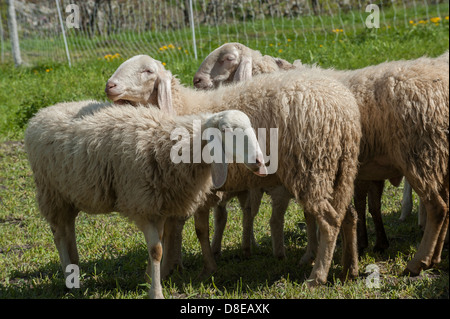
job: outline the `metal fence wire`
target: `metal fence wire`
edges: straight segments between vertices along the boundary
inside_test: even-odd
[[[366,21],[369,14],[366,10],[371,1],[351,0],[329,1],[325,0],[114,0],[15,0],[14,2],[21,56],[25,63],[32,64],[47,61],[56,61],[77,63],[86,59],[124,57],[145,53],[154,56],[165,54],[166,61],[184,61],[197,58],[203,58],[219,45],[228,42],[240,42],[258,49],[264,53],[272,46],[281,43],[289,43],[292,47],[299,46],[306,41],[332,42],[338,34],[344,37],[358,32],[363,28],[367,28]],[[392,14],[388,22],[381,9],[380,28],[394,28],[400,25],[409,25],[412,21],[429,20],[428,8],[449,1],[381,0],[374,3],[382,9],[388,8]],[[8,19],[8,1],[2,0],[0,4],[0,26],[1,48],[0,62],[8,63],[13,60]],[[439,12],[435,18],[446,19]],[[67,40],[65,45],[63,34]]]

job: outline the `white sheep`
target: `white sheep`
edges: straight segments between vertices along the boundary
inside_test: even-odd
[[[321,233],[316,261],[309,279],[311,285],[326,282],[338,232],[342,225],[344,234],[343,272],[350,277],[357,276],[358,270],[355,234],[356,221],[351,210],[346,213],[353,191],[353,185],[358,163],[357,158],[359,150],[360,126],[359,112],[353,95],[340,83],[325,77],[317,76],[312,72],[308,74],[291,71],[260,76],[234,85],[226,86],[214,91],[198,91],[182,86],[176,78],[172,77],[171,90],[171,98],[173,109],[177,114],[194,114],[207,111],[214,112],[237,108],[247,114],[255,128],[278,128],[278,168],[275,174],[262,179],[244,174],[234,165],[230,165],[227,182],[220,190],[225,191],[236,191],[259,187],[268,187],[282,184],[317,220]],[[163,66],[148,56],[138,56],[123,62],[120,72],[116,72],[109,80],[106,87],[107,94],[115,101],[121,100],[143,103],[154,101],[161,87],[157,86],[159,72],[164,72]],[[201,243],[206,270],[215,270],[215,262],[209,245],[208,226],[209,207],[201,213],[195,213],[196,231]],[[146,91],[147,101],[140,99],[144,95],[135,89],[139,86]],[[152,74],[152,78],[143,77],[144,72]],[[165,109],[169,108],[158,104],[159,108]],[[269,172],[273,162],[270,158]],[[165,84],[163,89],[169,88]]]
[[[264,55],[239,43],[226,43],[210,53],[201,64],[193,79],[194,86],[199,89],[210,89],[226,83],[237,82],[249,79],[258,74],[272,73],[277,71],[295,69],[293,65],[282,59]],[[283,230],[284,220],[284,214],[293,196],[282,186],[276,186],[271,188],[263,189],[257,188],[237,193],[242,209],[244,222],[243,227],[242,246],[245,256],[249,256],[251,252],[251,245],[256,242],[253,231],[253,225],[254,219],[259,209],[264,190],[268,193],[272,200],[272,216],[270,220],[273,254],[278,258],[284,258],[285,254]],[[227,218],[226,203],[233,196],[228,196],[215,207],[214,214],[215,227],[212,243],[212,250],[215,255],[219,255],[221,250],[221,244]]]
[[[448,86],[448,51],[439,57],[434,59],[425,57],[409,61],[395,61],[351,71],[324,70],[316,66],[305,66],[300,63],[293,63],[300,72],[315,72],[342,82],[352,91],[358,102],[361,114],[363,134],[360,157],[361,165],[355,187],[355,205],[362,206],[364,210],[358,215],[365,219],[365,198],[369,187],[373,188],[376,201],[379,205],[382,188],[379,181],[389,180],[396,185],[400,182],[403,174],[418,193],[428,211],[428,206],[433,210],[432,217],[428,216],[424,235],[418,252],[413,260],[408,263],[407,271],[416,275],[422,269],[439,262],[444,238],[448,223],[448,164],[448,139],[449,107]],[[193,82],[202,87],[220,86],[220,82],[233,79],[240,67],[240,60],[246,61],[245,57],[237,55],[230,61],[214,60],[204,63],[210,71],[205,72],[200,69]],[[382,238],[376,246],[386,247],[387,241],[378,207],[375,211],[382,232],[377,232],[377,240]],[[304,261],[312,259],[315,242],[315,238],[309,238],[307,253],[302,257]],[[308,230],[308,234],[315,235],[314,228]],[[247,62],[244,67],[250,68]],[[364,205],[358,205],[362,200]]]
[[[248,118],[244,113],[237,111],[227,111],[214,114],[198,114],[194,116],[172,117],[155,108],[111,105],[92,101],[58,104],[41,110],[31,119],[25,134],[25,144],[37,188],[37,199],[41,213],[50,224],[63,270],[70,264],[77,264],[79,259],[75,239],[75,219],[80,210],[92,214],[103,214],[115,211],[130,219],[144,234],[150,258],[146,273],[151,277],[150,297],[163,298],[160,276],[160,261],[162,257],[161,239],[166,218],[173,216],[188,218],[204,203],[212,185],[218,187],[225,182],[228,164],[220,161],[210,163],[210,159],[202,159],[197,163],[174,163],[172,152],[175,143],[173,135],[178,129],[189,133],[185,142],[189,152],[193,152],[194,139],[198,140],[203,150],[206,142],[202,137],[208,128],[217,128],[225,156],[242,162],[253,172],[263,175],[265,170],[262,154]],[[236,128],[247,130],[248,146],[241,153],[226,145],[222,132]],[[195,132],[193,125],[194,120],[201,120],[201,127]]]

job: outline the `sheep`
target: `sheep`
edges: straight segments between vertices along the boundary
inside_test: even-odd
[[[214,86],[224,83],[236,82],[249,79],[255,75],[293,69],[295,67],[285,60],[267,55],[263,56],[259,51],[253,50],[239,43],[228,43],[221,46],[209,54],[201,64],[193,79],[194,86],[199,89],[209,89]],[[284,213],[292,196],[283,186],[277,186],[265,190],[272,198],[272,212],[271,224],[273,255],[280,259],[285,257],[284,241],[283,236]],[[244,223],[242,245],[245,257],[251,255],[251,244],[256,242],[253,232],[253,221],[258,211],[264,190],[256,188],[248,191],[244,191],[237,194],[243,213]],[[226,207],[227,201],[234,196],[228,196],[223,200],[214,209],[215,232],[212,242],[212,250],[215,255],[220,255],[222,236],[226,223],[227,212]]]
[[[350,278],[358,275],[358,267],[356,247],[356,219],[353,211],[348,209],[353,191],[353,185],[358,163],[359,141],[361,135],[359,113],[354,97],[343,85],[331,79],[313,74],[302,74],[293,69],[286,72],[262,75],[251,80],[225,86],[213,91],[198,91],[182,86],[176,77],[172,78],[171,95],[174,111],[179,115],[221,111],[232,108],[242,111],[248,115],[254,127],[267,129],[278,128],[278,169],[263,180],[252,178],[240,172],[234,174],[231,164],[226,185],[217,190],[224,191],[238,191],[258,187],[266,187],[282,185],[316,218],[321,234],[319,241],[316,262],[309,277],[308,284],[314,285],[326,282],[337,235],[342,225],[344,238],[343,263],[343,273]],[[151,99],[158,94],[159,87],[155,86],[160,70],[152,69],[153,66],[163,67],[149,57],[140,55],[124,62],[120,71],[109,79],[107,85],[107,94],[115,101],[145,102],[138,99],[142,95],[135,90],[139,81],[143,90],[152,90],[145,95]],[[209,207],[201,213],[195,212],[196,233],[201,243],[205,270],[214,270],[215,264],[209,243],[208,217]],[[142,81],[141,72],[151,69],[153,76],[152,81]],[[128,84],[129,79],[135,82]],[[162,109],[167,107],[158,105]]]
[[[382,189],[381,182],[388,178],[394,185],[398,185],[403,174],[418,193],[428,211],[428,206],[433,212],[428,216],[424,235],[416,256],[408,263],[405,272],[415,275],[427,267],[440,261],[443,239],[448,226],[448,165],[448,140],[449,106],[448,89],[448,51],[436,59],[424,57],[410,61],[402,61],[388,62],[352,71],[324,70],[316,66],[305,66],[300,63],[294,63],[297,69],[308,72],[314,71],[342,82],[353,92],[358,102],[361,114],[363,135],[360,157],[361,164],[355,186],[355,206],[359,206],[364,199],[363,214],[359,208],[358,216],[365,217],[365,192],[369,186],[374,187],[375,201],[379,203]],[[208,87],[216,86],[230,78],[232,71],[220,70],[220,72],[200,72],[201,80]],[[383,227],[381,232],[377,232],[377,242],[376,247],[385,248],[387,240]],[[309,236],[307,252],[302,260],[311,259],[314,249],[309,247],[310,242],[314,243],[314,239]],[[382,227],[379,205],[375,210],[380,217],[378,225]],[[314,235],[313,229],[308,228],[308,234]],[[193,82],[200,83],[196,75]],[[211,66],[212,71],[220,69]]]
[[[104,214],[116,211],[135,223],[144,234],[150,258],[146,273],[152,278],[149,296],[153,298],[163,298],[160,276],[160,262],[162,255],[161,239],[165,221],[169,216],[190,217],[203,204],[212,186],[219,187],[226,181],[227,163],[206,158],[197,162],[176,164],[173,159],[174,131],[182,129],[188,132],[187,143],[188,151],[193,152],[194,139],[200,139],[212,128],[217,128],[222,135],[229,129],[239,128],[248,133],[248,147],[242,153],[226,146],[223,136],[217,135],[226,157],[239,160],[252,172],[259,175],[265,175],[264,160],[249,119],[243,112],[231,110],[212,114],[200,114],[189,116],[171,117],[156,108],[151,108],[86,101],[59,104],[40,110],[30,121],[25,134],[25,145],[37,189],[37,200],[41,213],[49,223],[59,255],[63,273],[69,264],[77,264],[79,259],[75,239],[75,218],[80,210],[90,214]],[[201,121],[200,131],[194,131],[193,120]],[[201,150],[206,144],[202,138]],[[206,145],[211,148],[211,141]]]
[[[399,219],[401,221],[405,221],[407,217],[411,214],[412,210],[413,203],[412,194],[412,190],[411,186],[406,179],[404,182],[404,189],[401,210],[401,215]],[[426,217],[426,213],[423,205],[419,199],[420,204],[419,205],[418,224],[423,230],[425,226]],[[449,64],[449,50],[435,59]],[[448,235],[445,241],[448,242]]]

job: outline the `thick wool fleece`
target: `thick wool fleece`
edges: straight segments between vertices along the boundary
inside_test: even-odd
[[[158,215],[187,217],[193,214],[196,209],[204,200],[211,187],[209,164],[192,164],[174,165],[170,160],[170,152],[173,142],[170,138],[171,132],[177,127],[184,127],[192,134],[192,120],[202,118],[201,116],[189,116],[175,119],[167,116],[155,108],[136,107],[123,105],[117,106],[92,101],[81,103],[64,103],[43,109],[31,120],[26,132],[25,143],[37,187],[37,196],[41,214],[54,225],[68,205],[91,214],[109,213],[116,210],[139,225],[146,223],[152,214]]]

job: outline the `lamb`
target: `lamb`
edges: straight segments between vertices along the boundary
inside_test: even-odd
[[[355,206],[364,199],[364,209],[362,217],[365,217],[365,191],[361,192],[363,186],[367,187],[369,182],[376,188],[376,195],[381,196],[382,186],[379,182],[389,178],[395,185],[399,183],[403,174],[418,193],[426,208],[434,211],[427,218],[427,223],[422,241],[415,258],[408,263],[406,271],[413,275],[418,274],[421,270],[439,262],[443,241],[448,225],[448,165],[448,127],[449,119],[448,108],[449,104],[448,87],[448,51],[440,57],[435,59],[423,57],[417,60],[388,62],[354,71],[323,70],[316,66],[310,67],[297,64],[299,71],[314,71],[342,82],[353,92],[358,102],[361,114],[363,135],[360,157],[361,165],[355,187]],[[200,72],[201,82],[198,77],[194,77],[194,83],[206,82],[206,87],[217,85],[224,79],[229,79],[232,75],[232,69],[218,71],[215,67],[210,68],[216,72]],[[307,252],[304,256],[304,260],[309,259],[315,249],[308,246],[310,242],[314,243],[314,238],[309,238]],[[313,229],[309,229],[308,234],[314,235]]]
[[[350,278],[358,275],[356,244],[356,219],[352,210],[348,209],[353,191],[353,185],[358,163],[359,141],[361,135],[359,113],[355,99],[348,89],[336,81],[309,73],[302,74],[293,69],[285,72],[263,75],[248,81],[222,87],[214,91],[198,91],[182,86],[176,78],[172,77],[171,88],[171,98],[174,110],[178,115],[193,114],[206,111],[214,112],[230,109],[240,110],[248,115],[254,127],[269,129],[278,128],[278,169],[263,179],[244,174],[234,165],[230,165],[227,182],[219,191],[238,191],[258,187],[266,187],[282,185],[316,218],[321,233],[316,261],[309,278],[308,284],[313,285],[326,282],[336,240],[341,225],[344,237],[343,264],[343,273]],[[121,71],[113,75],[107,82],[107,94],[115,101],[121,100],[143,103],[135,89],[140,84],[143,90],[151,90],[146,96],[154,100],[160,88],[156,84],[161,66],[148,56],[138,56],[126,61],[121,65]],[[215,264],[209,244],[208,223],[209,207],[201,213],[195,213],[196,231],[201,243],[204,263],[208,267]],[[154,75],[151,81],[141,81],[141,73],[150,70]],[[266,150],[273,143],[266,143]],[[158,105],[162,110],[167,107]]]
[[[115,211],[132,220],[144,234],[148,246],[149,258],[147,273],[152,279],[149,295],[153,298],[163,298],[160,276],[160,262],[162,255],[161,239],[165,221],[170,216],[188,218],[203,204],[212,186],[218,187],[226,181],[226,169],[228,164],[220,160],[203,159],[198,163],[186,163],[176,164],[172,161],[173,131],[182,129],[189,132],[188,147],[191,153],[194,139],[204,137],[208,129],[216,128],[220,133],[216,135],[221,144],[226,157],[242,161],[247,169],[264,176],[265,168],[261,151],[248,117],[243,112],[231,110],[212,114],[198,114],[194,116],[172,117],[155,108],[138,107],[86,101],[58,104],[41,110],[30,121],[25,136],[25,144],[37,188],[37,199],[41,213],[50,224],[64,273],[68,264],[77,264],[79,259],[75,239],[75,218],[80,210],[90,214],[103,214]],[[227,147],[223,135],[227,130],[239,128],[248,133],[248,147],[241,153]],[[194,131],[193,120],[201,121],[201,130]],[[207,144],[202,138],[201,143],[202,150],[205,145],[210,148],[215,138]],[[219,154],[220,147],[213,150]]]

